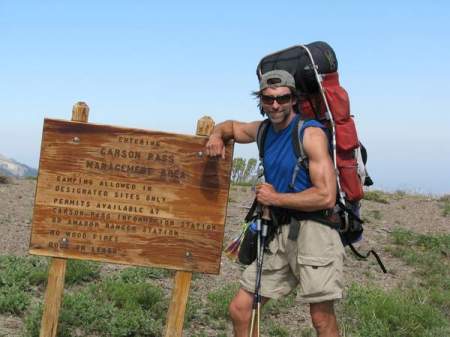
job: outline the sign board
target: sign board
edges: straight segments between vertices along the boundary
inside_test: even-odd
[[[207,139],[203,137],[49,119],[45,118],[30,245],[30,254],[67,258],[82,259],[210,273],[219,273],[228,195],[233,146],[226,145],[226,159],[209,158],[203,154]]]

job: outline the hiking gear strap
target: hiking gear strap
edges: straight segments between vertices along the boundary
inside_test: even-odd
[[[367,254],[363,255],[364,254],[359,253],[353,245],[354,244],[349,243],[349,245],[353,253],[360,258],[365,259],[367,259],[370,255],[371,254],[375,257],[379,265],[383,272],[383,273],[387,273],[387,271],[378,254],[373,250],[369,250]]]
[[[308,159],[304,150],[303,143],[300,138],[302,130],[305,120],[299,119],[295,125],[294,129],[292,133],[292,138],[293,136],[292,142],[294,149],[295,154],[297,158],[297,162],[294,168],[294,170],[289,187],[292,190],[294,190],[295,182],[296,178],[301,167],[302,167],[307,171],[309,167],[308,163]]]
[[[258,148],[259,153],[260,165],[263,165],[264,151],[264,143],[268,130],[269,124],[270,126],[270,121],[268,118],[261,122],[261,123],[258,129],[257,134],[256,141]]]

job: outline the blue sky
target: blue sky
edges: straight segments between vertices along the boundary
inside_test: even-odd
[[[450,111],[448,97],[450,93],[450,5],[444,1],[380,1],[374,2],[346,1],[166,1],[0,1],[0,118],[0,153],[37,168],[43,117],[70,119],[72,105],[77,101],[86,101],[91,109],[90,122],[183,133],[194,133],[197,118],[207,114],[218,122],[227,119],[250,121],[260,118],[256,103],[249,93],[257,88],[255,69],[258,62],[266,54],[292,45],[320,40],[328,42],[335,50],[338,58],[341,84],[348,90],[360,137],[369,150],[369,169],[378,188],[438,194],[450,192]],[[236,147],[235,156],[257,157],[255,144]]]

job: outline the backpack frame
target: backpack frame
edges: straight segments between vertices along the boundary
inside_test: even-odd
[[[363,222],[359,216],[360,202],[351,202],[347,199],[341,185],[340,174],[337,164],[336,135],[336,125],[322,85],[322,79],[318,71],[319,67],[315,64],[314,59],[308,47],[304,45],[298,45],[303,48],[308,56],[318,85],[319,93],[325,107],[325,115],[330,133],[331,156],[336,174],[337,192],[337,198],[336,205],[332,213],[333,221],[320,221],[339,231],[343,245],[348,245],[356,256],[363,259],[367,259],[371,254],[374,255],[383,272],[387,273],[386,269],[378,255],[373,249],[369,250],[366,254],[362,254],[356,250],[353,244],[361,239],[363,231]],[[301,131],[306,120],[300,118],[295,126],[291,136],[294,151],[297,160],[289,186],[292,190],[298,173],[301,168],[308,170],[308,159],[303,146],[300,136]],[[358,167],[358,174],[361,180],[362,185],[370,186],[374,183],[368,175],[365,166],[367,155],[366,149],[359,142],[359,146],[355,151]],[[260,125],[258,129],[256,142],[258,146],[260,164],[263,168],[264,150],[264,143],[270,123],[270,119],[266,119]],[[259,65],[257,71],[259,77],[263,76]]]

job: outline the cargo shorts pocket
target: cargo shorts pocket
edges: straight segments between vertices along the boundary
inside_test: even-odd
[[[297,258],[299,275],[298,275],[300,290],[300,298],[309,303],[322,302],[320,301],[332,299],[340,296],[336,296],[336,283],[335,281],[336,275],[333,257],[316,257],[312,256],[298,255]]]

